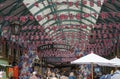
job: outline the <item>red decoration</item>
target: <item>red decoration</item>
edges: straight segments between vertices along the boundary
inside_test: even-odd
[[[46,16],[49,21],[50,17],[49,14],[48,16],[47,14]]]
[[[60,17],[61,20],[68,19],[68,16],[64,14],[61,14]]]
[[[85,5],[87,4],[87,0],[82,0],[82,4]]]
[[[41,15],[37,15],[37,17],[36,17],[38,21],[41,21],[43,19]]]
[[[78,9],[79,3],[79,1],[76,2],[76,6]]]
[[[20,21],[25,22],[26,22],[27,18],[25,16],[21,16],[20,19]]]
[[[35,1],[34,6],[39,7],[39,5],[37,1],[36,3]]]
[[[97,14],[96,13],[92,13],[93,16],[94,14],[94,17],[97,17]]]
[[[30,15],[27,17],[31,20],[34,20],[34,17],[31,15]]]
[[[69,3],[70,8],[73,4],[73,2],[69,2]]]
[[[16,16],[12,17],[15,19],[13,20],[18,20],[18,17]]]
[[[74,17],[74,15],[72,14],[70,14],[68,15],[70,19],[73,19]]]
[[[76,13],[76,17],[79,21],[81,18],[81,14],[79,12],[77,15]]]
[[[83,56],[82,54],[78,54],[76,57],[77,59]]]
[[[100,13],[101,18],[104,19],[105,19],[106,16],[105,13],[101,12],[103,13]]]
[[[100,8],[101,4],[101,0],[98,0],[97,2],[97,6],[99,6]]]
[[[94,4],[93,0],[91,1],[90,2],[90,6],[93,7],[94,5]]]
[[[90,14],[86,13],[84,13],[84,18],[86,18],[90,16]]]

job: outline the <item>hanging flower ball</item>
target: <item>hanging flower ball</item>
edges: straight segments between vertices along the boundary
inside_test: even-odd
[[[76,55],[76,57],[77,59],[83,56],[83,54],[80,54]]]

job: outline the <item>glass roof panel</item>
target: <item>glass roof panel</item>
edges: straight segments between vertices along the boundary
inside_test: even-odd
[[[82,4],[81,0],[43,0],[43,2],[38,0],[24,0],[24,2],[25,4],[29,2],[31,4],[26,6],[29,10],[30,10],[33,15],[35,15],[36,20],[37,18],[37,16],[40,15],[45,18],[43,18],[43,19],[39,21],[39,24],[43,26],[45,28],[52,26],[57,26],[57,28],[61,28],[59,26],[63,25],[62,26],[66,25],[70,26],[73,25],[77,25],[86,24],[87,25],[95,24],[98,17],[98,13],[100,12],[101,8],[100,6],[99,8],[96,1],[98,0],[94,0],[95,2],[94,1],[94,5],[92,8],[90,5],[90,1],[86,0],[87,2],[87,4],[86,5],[82,5]],[[65,33],[67,31],[71,32],[71,30],[73,30],[72,33],[74,33],[76,31],[80,32],[76,29],[78,28],[74,29],[70,28],[69,29],[63,28],[61,30],[57,30],[55,34],[53,30],[54,29],[48,30],[48,29],[44,31],[49,32],[50,37],[53,36],[53,37],[55,36],[56,38],[56,34],[59,35],[61,34],[59,33],[61,33],[66,36]],[[72,14],[73,16],[73,18],[71,18],[69,17],[63,20],[62,21],[60,15],[63,15],[61,14],[67,15]],[[87,28],[86,29],[81,28],[83,31],[84,32],[87,34],[90,32],[91,29],[88,25]],[[86,17],[83,17],[85,13],[87,13],[91,14],[95,13],[97,14],[96,17],[94,16],[93,15],[85,18]],[[76,19],[76,16],[79,12],[82,16],[80,20]],[[53,19],[54,15],[56,15],[56,19]],[[70,6],[70,2],[74,3]],[[48,15],[49,15],[49,18],[45,16]],[[36,1],[38,5],[35,5]],[[59,37],[60,38],[61,38],[62,41],[63,39],[64,38]],[[75,37],[73,40],[77,40]],[[77,5],[77,1],[78,3],[78,8]],[[64,40],[67,40],[65,37]],[[87,37],[84,39],[88,39]],[[103,2],[103,0],[100,1]],[[102,3],[101,4],[102,6]]]

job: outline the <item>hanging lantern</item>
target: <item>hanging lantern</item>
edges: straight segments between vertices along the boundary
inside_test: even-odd
[[[21,30],[20,22],[18,21],[14,21],[10,24],[11,30],[12,35],[19,35]]]

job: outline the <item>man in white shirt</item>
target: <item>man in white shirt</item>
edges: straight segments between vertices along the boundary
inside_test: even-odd
[[[113,75],[112,77],[111,75],[111,79],[120,79],[120,71],[118,70],[116,70]]]

